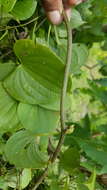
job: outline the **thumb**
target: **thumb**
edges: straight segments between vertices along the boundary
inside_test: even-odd
[[[48,18],[52,23],[56,25],[61,23],[63,19],[60,13],[62,12],[62,6],[63,8],[62,0],[42,0],[43,6],[46,12],[46,14]]]

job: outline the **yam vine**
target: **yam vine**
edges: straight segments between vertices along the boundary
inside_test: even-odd
[[[62,12],[63,22],[56,26],[53,25],[49,15],[47,7],[43,7],[42,0],[4,0],[0,0],[0,189],[3,190],[37,190],[107,190],[107,185],[106,181],[107,173],[107,132],[106,128],[107,124],[107,70],[107,34],[106,30],[107,22],[107,1],[88,0],[76,5],[71,8],[71,20],[66,16],[66,2],[64,2],[64,9]]]

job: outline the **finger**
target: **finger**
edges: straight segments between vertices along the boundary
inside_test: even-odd
[[[69,20],[70,20],[71,16],[71,3],[70,5],[68,0],[62,0],[63,2],[63,6],[65,10],[65,12]]]
[[[63,4],[65,9],[69,9],[69,8],[78,4],[82,2],[83,1],[85,0],[63,0]]]
[[[62,4],[62,0],[42,0],[44,9],[45,9],[48,19],[54,24],[56,25],[61,23],[63,18],[62,17],[60,13],[61,13],[63,5]]]

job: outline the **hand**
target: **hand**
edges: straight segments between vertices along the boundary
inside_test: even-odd
[[[66,14],[68,18],[69,19],[70,19],[71,13],[71,7],[76,5],[86,0],[42,0],[44,9],[45,9],[46,13],[46,14],[48,18],[51,22],[52,23],[56,25],[61,23],[63,19],[62,13],[63,7],[65,10]]]

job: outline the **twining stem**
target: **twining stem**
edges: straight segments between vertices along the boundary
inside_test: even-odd
[[[47,175],[48,173],[48,166],[47,166],[42,174],[38,179],[33,189],[31,190],[36,190],[42,182]]]
[[[65,24],[66,24],[67,36],[68,37],[67,44],[67,52],[66,61],[65,70],[62,89],[61,95],[60,106],[60,119],[61,127],[61,131],[65,130],[66,126],[65,125],[65,118],[66,120],[65,116],[66,112],[65,114],[65,100],[66,96],[67,88],[69,77],[70,68],[72,56],[72,35],[71,26],[69,21],[65,13],[66,12],[63,12]]]
[[[53,153],[52,158],[51,156],[50,160],[52,164],[56,159],[57,158],[59,153],[60,153],[61,147],[64,141],[65,135],[67,130],[63,130],[65,131],[61,132],[59,141],[55,150]]]
[[[36,22],[34,21],[38,20],[39,17],[35,17],[37,18],[34,18],[26,23],[13,26],[3,26],[6,28],[2,28],[0,25],[0,32],[7,30],[9,30],[22,27],[26,26],[32,23],[32,22]],[[46,21],[46,18],[44,18],[37,27],[35,32],[39,29],[42,24]]]
[[[60,107],[60,121],[61,133],[59,141],[54,153],[53,154],[52,158],[51,159],[52,164],[56,159],[60,151],[62,144],[63,144],[66,133],[69,127],[66,127],[65,124],[66,117],[65,108],[65,100],[66,96],[67,88],[69,77],[70,68],[72,56],[72,35],[71,26],[69,21],[65,13],[66,12],[63,12],[64,20],[66,25],[67,33],[68,40],[67,41],[67,51],[66,62],[64,76],[62,88],[61,92]]]
[[[59,153],[60,153],[61,147],[64,141],[64,139],[66,135],[66,133],[69,128],[70,127],[66,127],[65,122],[66,117],[65,116],[66,112],[65,114],[65,101],[67,90],[67,88],[69,77],[70,68],[72,56],[72,33],[71,29],[70,22],[67,17],[64,11],[63,13],[64,19],[66,26],[68,40],[67,41],[67,51],[66,62],[64,76],[62,87],[61,93],[60,106],[60,122],[61,132],[59,141],[57,146],[52,156],[50,156],[49,160],[48,165],[45,169],[41,176],[38,179],[36,183],[34,188],[31,190],[36,190],[40,184],[41,184],[44,179],[48,174],[48,169],[50,165],[51,164],[55,161]]]

